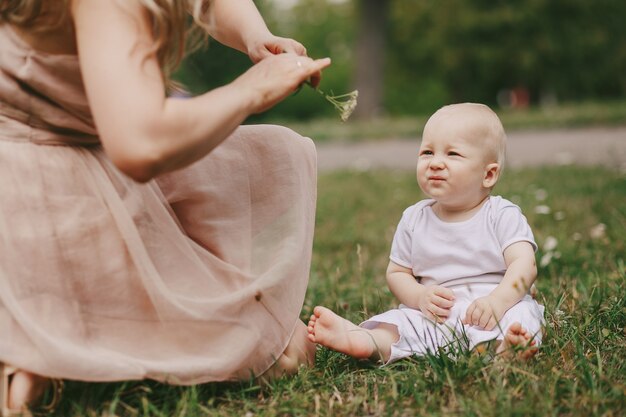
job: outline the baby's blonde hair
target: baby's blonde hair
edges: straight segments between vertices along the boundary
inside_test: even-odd
[[[210,27],[211,23],[208,17],[211,0],[132,0],[139,2],[148,12],[152,19],[152,29],[154,41],[154,51],[163,70],[165,79],[169,79],[174,70],[178,67],[186,53],[200,46],[207,38],[206,32]],[[39,19],[45,11],[44,0],[10,0],[8,1],[0,1],[0,21],[4,21],[21,26],[37,27],[42,30],[54,28],[62,22],[68,11],[70,0],[61,0],[64,6],[63,12],[51,20],[45,20]],[[193,19],[188,19],[189,15]]]
[[[496,160],[500,167],[500,172],[503,169],[506,156],[506,135],[502,124],[498,116],[491,108],[486,105],[478,103],[460,103],[456,104],[447,105],[439,109],[435,114],[440,113],[452,112],[457,110],[470,111],[475,112],[483,116],[481,127],[486,131],[486,138],[491,139],[493,143]]]

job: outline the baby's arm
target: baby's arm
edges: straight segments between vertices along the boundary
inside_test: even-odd
[[[504,256],[507,269],[502,281],[488,296],[476,299],[468,308],[463,323],[478,326],[488,330],[493,329],[506,311],[522,299],[528,292],[536,278],[537,272],[534,251],[530,243],[523,241],[512,244],[504,250]]]
[[[403,267],[391,261],[390,260],[386,274],[386,280],[391,291],[401,303],[411,308],[420,310],[424,314],[430,319],[434,321],[443,322],[450,314],[450,310],[454,303],[454,293],[450,289],[436,285],[426,286],[418,282],[412,273],[411,269]]]

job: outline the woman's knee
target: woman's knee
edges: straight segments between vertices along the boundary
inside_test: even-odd
[[[315,163],[316,161],[316,151],[314,143],[310,138],[301,135],[289,128],[277,125],[255,125],[253,126],[243,126],[238,129],[247,142],[254,148],[262,152],[272,149],[280,153],[288,153],[293,159],[300,158]]]

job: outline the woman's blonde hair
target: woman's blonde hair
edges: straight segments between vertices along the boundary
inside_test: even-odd
[[[168,81],[172,73],[178,66],[187,52],[194,50],[207,39],[206,31],[210,28],[209,11],[211,0],[133,0],[139,2],[148,12],[152,19],[152,34],[155,42],[153,50],[164,72],[164,78]],[[64,6],[60,12],[50,16],[45,7],[51,3],[44,0],[0,0],[0,21],[5,21],[16,25],[35,27],[40,30],[51,29],[63,23],[67,13],[70,0],[61,0]]]

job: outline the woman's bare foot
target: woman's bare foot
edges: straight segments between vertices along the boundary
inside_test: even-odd
[[[519,359],[524,360],[528,360],[534,356],[538,351],[535,340],[532,340],[532,334],[522,327],[520,323],[516,322],[509,327],[503,341],[498,347],[496,353],[502,357],[509,358],[514,355]]]
[[[18,370],[12,375],[9,387],[8,404],[9,409],[18,411],[26,410],[40,399],[51,384],[51,380],[47,378],[22,370]]]
[[[316,348],[315,344],[310,342],[307,336],[307,328],[300,320],[285,350],[271,367],[259,377],[259,382],[266,383],[270,380],[284,376],[297,373],[299,368],[303,366],[312,366],[315,361]]]
[[[383,324],[372,330],[362,328],[339,316],[328,308],[316,306],[308,324],[309,340],[331,349],[359,359],[365,359],[375,357],[387,361],[390,354],[390,347],[398,339],[397,330],[394,326]]]

